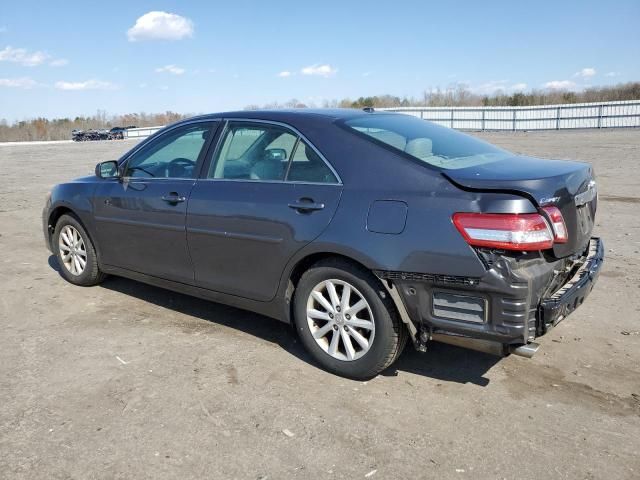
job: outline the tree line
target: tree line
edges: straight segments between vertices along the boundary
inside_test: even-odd
[[[374,96],[360,97],[356,99],[326,100],[319,105],[304,102],[294,99],[282,103],[273,102],[260,106],[255,104],[246,106],[247,110],[262,108],[270,109],[319,107],[326,108],[405,107],[478,106],[523,106],[630,100],[640,100],[640,81],[605,87],[591,87],[580,91],[542,90],[508,93],[498,91],[491,95],[479,95],[462,86],[446,89],[426,89],[420,97],[401,97],[388,94]],[[98,110],[95,115],[83,117],[46,119],[41,117],[9,123],[6,119],[0,119],[0,141],[66,140],[71,138],[71,131],[75,129],[81,130],[133,126],[141,127],[166,125],[192,115],[168,111],[163,113],[133,113],[121,115],[108,115],[104,110]]]
[[[421,97],[402,97],[386,94],[374,96],[360,97],[356,99],[346,98],[339,100],[325,100],[320,106],[324,108],[405,107],[436,107],[459,106],[527,106],[595,102],[631,100],[640,100],[640,82],[629,83],[603,87],[590,87],[578,92],[563,90],[532,90],[528,92],[505,93],[499,90],[490,95],[481,95],[473,92],[461,85],[446,89],[440,88],[425,90]],[[261,106],[255,105],[249,105],[245,108],[249,110],[261,108],[294,108],[317,107],[318,105],[304,103],[295,98],[283,103],[273,102]]]
[[[61,118],[49,119],[40,117],[28,120],[17,121],[11,124],[5,119],[0,119],[0,141],[29,141],[52,140],[66,140],[71,139],[71,131],[75,129],[79,130],[98,129],[109,129],[113,127],[121,127],[134,126],[141,127],[166,125],[192,115],[189,114],[181,114],[169,111],[162,113],[151,114],[145,113],[133,113],[121,115],[108,115],[104,110],[98,110],[93,116],[78,116],[74,118]]]

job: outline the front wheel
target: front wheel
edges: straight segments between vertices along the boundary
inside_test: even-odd
[[[83,226],[73,215],[62,215],[56,224],[52,242],[52,246],[61,269],[61,273],[66,280],[74,284],[84,286],[96,285],[103,280],[104,274],[100,271],[94,246],[89,236]]]
[[[316,264],[304,273],[298,284],[294,298],[294,320],[301,339],[306,348],[316,361],[326,369],[341,376],[357,379],[367,379],[376,375],[393,363],[404,347],[407,339],[406,330],[398,318],[395,308],[385,289],[370,272],[344,261],[332,260]]]

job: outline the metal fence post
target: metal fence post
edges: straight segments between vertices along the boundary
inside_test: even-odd
[[[513,111],[512,128],[513,131],[516,131],[516,113],[517,111],[514,107]]]
[[[485,111],[486,111],[483,107],[482,111],[481,126],[481,131],[485,131]]]
[[[598,114],[597,128],[602,128],[602,122],[603,104],[599,105]]]
[[[559,130],[560,128],[561,109],[561,107],[559,106],[557,107],[556,116],[556,130]]]
[[[450,120],[451,128],[453,128],[454,122],[454,110],[452,107],[451,111]]]

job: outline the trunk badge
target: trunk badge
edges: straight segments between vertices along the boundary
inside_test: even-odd
[[[556,196],[555,197],[543,198],[542,197],[539,201],[540,206],[543,206],[556,203],[560,200],[560,197]]]

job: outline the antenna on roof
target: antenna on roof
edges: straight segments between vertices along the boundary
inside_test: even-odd
[[[368,113],[373,113],[375,111],[373,107],[364,107],[363,110],[364,111]]]

